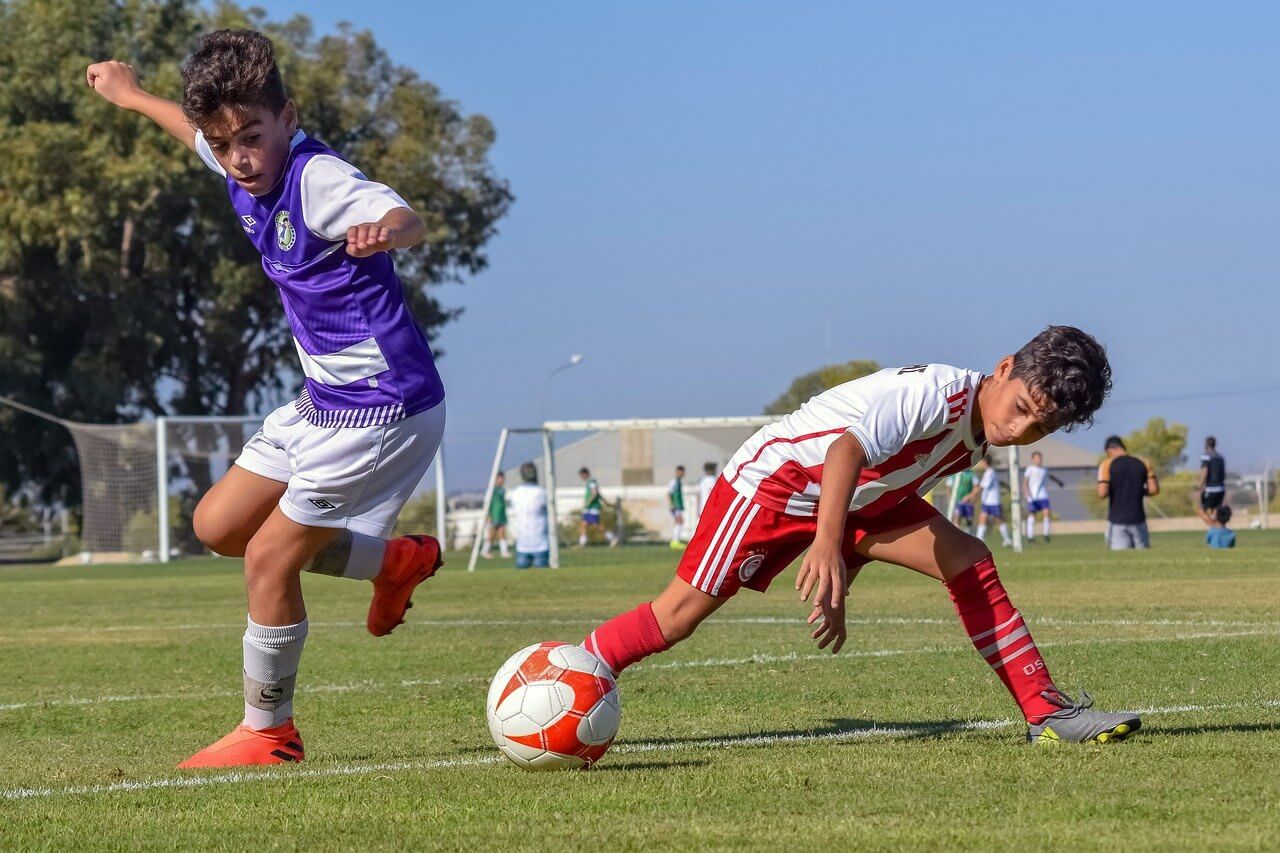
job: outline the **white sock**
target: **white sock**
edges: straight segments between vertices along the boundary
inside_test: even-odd
[[[679,542],[680,540],[681,526],[677,524],[673,525],[671,539],[672,542]]]
[[[492,541],[487,538],[483,540],[481,553],[487,557],[491,552]]]
[[[260,730],[280,725],[293,715],[292,705],[296,675],[308,628],[306,618],[294,625],[273,627],[257,625],[250,617],[243,640],[244,724],[253,729]]]
[[[1032,538],[1034,535],[1034,515],[1032,515],[1027,518],[1026,525],[1026,534],[1028,538]]]
[[[500,554],[504,559],[510,556],[509,548],[507,540],[504,537],[499,540],[499,546]]]
[[[985,523],[980,523],[977,528],[976,536],[980,539],[985,539],[985,537],[987,526]]]
[[[304,567],[305,571],[337,577],[372,580],[381,570],[387,544],[385,540],[344,529],[330,544],[326,546]]]
[[[1049,515],[1046,513],[1042,520],[1043,535],[1048,538],[1050,534],[1050,523],[1051,521]]]
[[[1010,541],[1007,523],[1001,522],[999,526],[999,531],[1003,542],[1007,545]]]
[[[585,546],[587,543],[587,535],[585,533],[581,534],[578,541],[580,546]]]

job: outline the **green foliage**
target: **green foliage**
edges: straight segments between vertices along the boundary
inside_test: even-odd
[[[877,362],[870,360],[854,360],[840,364],[828,365],[800,376],[793,380],[787,390],[765,408],[764,413],[770,415],[784,415],[794,411],[814,396],[833,387],[868,375],[882,369]]]
[[[1125,445],[1130,454],[1141,458],[1148,463],[1162,480],[1186,462],[1185,450],[1188,434],[1188,428],[1185,424],[1175,423],[1166,423],[1165,418],[1157,417],[1149,420],[1145,426],[1124,436]]]
[[[0,265],[0,392],[74,420],[113,422],[153,414],[240,413],[282,400],[298,382],[293,347],[276,290],[263,276],[258,258],[229,209],[225,186],[191,153],[144,118],[109,105],[85,86],[85,66],[112,57],[133,63],[145,88],[165,98],[180,98],[179,64],[202,31],[223,26],[255,26],[275,38],[285,80],[299,107],[303,127],[401,194],[426,219],[426,241],[415,249],[396,252],[396,265],[415,316],[429,337],[458,313],[433,297],[434,287],[484,268],[485,246],[513,197],[487,161],[495,130],[484,116],[468,115],[412,70],[394,63],[368,32],[345,27],[318,37],[305,16],[274,23],[259,9],[220,2],[210,10],[191,0],[12,0],[0,3]],[[76,499],[77,465],[67,436],[49,425],[0,407],[0,484],[39,484],[46,498]]]

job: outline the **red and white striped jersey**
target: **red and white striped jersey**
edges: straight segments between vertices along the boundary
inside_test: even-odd
[[[987,445],[976,442],[971,425],[973,406],[982,373],[945,365],[933,364],[886,369],[825,391],[806,402],[800,409],[759,430],[733,456],[723,472],[726,479],[742,496],[773,510],[795,516],[815,516],[821,492],[822,471],[828,447],[846,431],[858,439],[867,456],[848,511],[877,515],[912,493],[924,494],[940,479],[973,466],[984,453]]]

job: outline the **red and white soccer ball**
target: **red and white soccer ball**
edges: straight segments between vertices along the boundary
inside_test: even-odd
[[[607,666],[581,647],[561,642],[551,641],[529,646],[508,659],[493,678],[488,693],[486,710],[489,727],[496,745],[509,760],[523,768],[537,770],[591,767],[602,757],[616,736],[620,720],[620,703],[615,680]]]

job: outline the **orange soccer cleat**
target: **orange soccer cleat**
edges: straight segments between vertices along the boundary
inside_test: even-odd
[[[178,765],[178,769],[184,769],[262,765],[304,761],[303,741],[291,717],[283,724],[264,730],[254,730],[242,724],[213,744],[199,751]]]
[[[410,598],[417,585],[431,577],[442,564],[439,542],[433,537],[422,535],[409,535],[390,540],[387,544],[381,571],[373,580],[374,592],[367,619],[368,630],[375,636],[385,636],[403,622],[406,611],[412,606]]]

